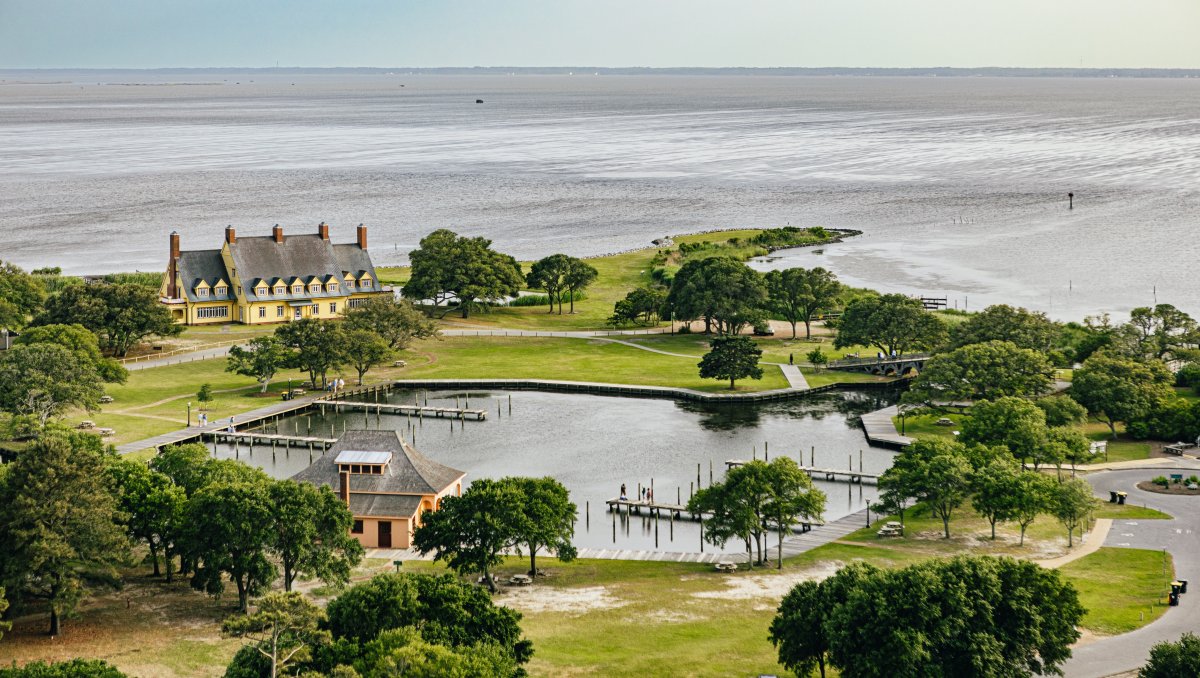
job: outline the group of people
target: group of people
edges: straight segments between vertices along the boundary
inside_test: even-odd
[[[336,378],[329,381],[326,385],[325,390],[334,393],[345,389],[345,380],[341,378]]]
[[[648,503],[653,501],[653,490],[649,487],[639,487],[639,495],[636,500],[646,502]],[[620,500],[628,500],[627,487],[623,482],[620,487]]]

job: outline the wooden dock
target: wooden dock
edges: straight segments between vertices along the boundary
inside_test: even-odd
[[[323,414],[328,407],[335,412],[352,411],[360,411],[368,413],[416,416],[417,417],[458,419],[473,421],[485,421],[488,413],[484,410],[456,408],[434,407],[404,404],[377,403],[358,401],[322,399],[316,403]]]
[[[317,447],[323,450],[327,449],[337,442],[337,438],[330,438],[266,433],[257,431],[239,431],[231,433],[227,430],[223,431],[219,430],[205,433],[215,441],[232,442],[236,444],[243,442],[248,443],[252,451],[255,443],[270,445],[273,449],[278,446],[291,447],[306,447],[310,449]]]
[[[894,448],[902,448],[914,442],[913,438],[901,435],[897,431],[891,416],[897,413],[897,407],[890,407],[861,415],[860,420],[867,438],[871,444]]]
[[[880,474],[866,473],[861,470],[856,471],[852,469],[835,469],[801,465],[799,468],[813,478],[819,478],[829,481],[843,481],[854,483],[873,482],[877,484]],[[725,462],[728,469],[747,464],[746,460],[729,460]]]
[[[615,511],[620,512],[623,507],[629,515],[641,515],[641,510],[646,508],[648,516],[658,516],[665,512],[671,518],[678,520],[685,519],[703,521],[703,514],[690,513],[685,505],[665,502],[613,498],[605,501],[609,512]],[[793,531],[799,533],[809,532],[814,526],[823,526],[825,521],[819,520],[798,522]]]

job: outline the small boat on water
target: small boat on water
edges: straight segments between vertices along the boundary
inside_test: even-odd
[[[484,103],[484,100],[482,99],[476,99],[475,102],[476,104],[480,104]]]

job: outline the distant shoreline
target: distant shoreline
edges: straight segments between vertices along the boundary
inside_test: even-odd
[[[380,75],[403,76],[432,75],[487,75],[502,76],[525,75],[585,76],[604,75],[786,76],[881,77],[1010,77],[1045,78],[1200,78],[1200,69],[1160,68],[1094,68],[1060,67],[1043,68],[987,67],[970,68],[942,67],[892,68],[874,67],[616,67],[578,66],[549,67],[432,67],[418,68],[398,66],[394,67],[269,67],[265,68],[235,67],[125,69],[69,68],[14,68],[0,69],[0,78],[71,73],[102,74],[190,75],[216,73],[270,75]]]

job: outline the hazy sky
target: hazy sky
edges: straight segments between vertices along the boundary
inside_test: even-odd
[[[1200,67],[1200,0],[360,0],[0,0],[0,67],[202,67],[231,66],[521,66],[973,66]]]

